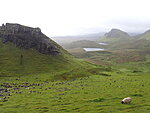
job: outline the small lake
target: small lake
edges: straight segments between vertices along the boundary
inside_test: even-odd
[[[101,45],[110,45],[108,43],[100,42],[102,43],[98,43]]]
[[[102,51],[106,49],[98,48],[83,48],[86,52],[95,51]]]

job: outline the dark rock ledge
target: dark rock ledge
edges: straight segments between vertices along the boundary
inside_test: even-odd
[[[3,43],[11,42],[17,47],[25,49],[29,49],[31,48],[35,49],[41,53],[51,55],[55,55],[60,54],[59,47],[57,44],[45,35],[42,33],[40,28],[34,28],[21,25],[19,24],[7,23],[4,26],[4,23],[1,27],[0,25],[0,39],[1,39]]]

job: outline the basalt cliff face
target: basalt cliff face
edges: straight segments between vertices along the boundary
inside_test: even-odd
[[[35,49],[41,53],[51,55],[56,55],[61,54],[60,49],[59,51],[60,46],[58,45],[53,41],[45,35],[42,33],[40,28],[34,28],[21,25],[19,24],[7,23],[4,25],[4,23],[1,27],[0,25],[0,39],[1,39],[3,43],[11,42],[17,47],[25,49],[31,49],[29,48]]]

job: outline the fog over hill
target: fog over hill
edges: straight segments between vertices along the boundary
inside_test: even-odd
[[[147,31],[143,33],[138,36],[141,40],[142,39],[150,40],[150,30],[147,30]]]
[[[120,30],[121,29],[112,29],[112,30],[104,35],[106,38],[129,38],[130,36],[129,37],[128,33],[125,32]]]
[[[66,36],[61,36],[51,37],[53,40],[60,44],[60,45],[65,43],[69,43],[80,40],[87,40],[96,41],[99,37],[104,35],[106,33],[104,32],[98,32],[100,33],[96,33],[90,34],[80,35]]]
[[[111,29],[108,33],[107,31],[105,32],[101,32],[101,31],[99,32],[90,34],[78,35],[62,36],[55,36],[51,37],[52,39],[61,45],[67,44],[70,43],[81,40],[84,40],[97,41],[102,38],[105,37],[114,38],[112,37],[116,38],[120,38],[124,37],[129,38],[136,38],[137,35],[142,34],[138,32],[126,32],[122,30],[116,28],[114,29],[115,28]]]

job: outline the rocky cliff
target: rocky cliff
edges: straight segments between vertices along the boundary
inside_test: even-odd
[[[42,33],[40,28],[34,28],[25,26],[18,24],[6,23],[4,26],[4,23],[1,27],[0,25],[0,39],[1,39],[3,43],[11,42],[17,47],[25,49],[31,49],[29,48],[35,49],[41,53],[51,55],[55,55],[60,54],[59,45],[58,45],[53,41],[52,40]]]

